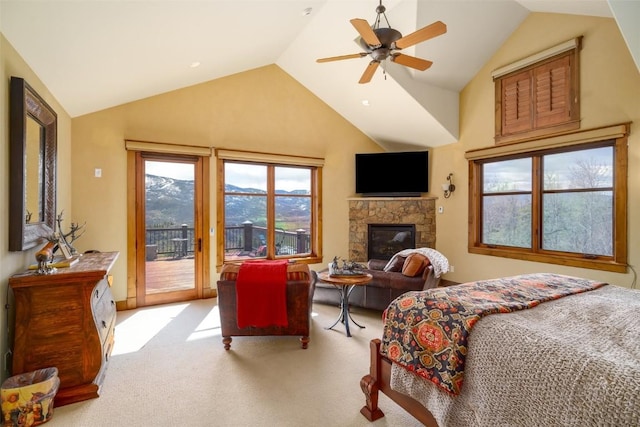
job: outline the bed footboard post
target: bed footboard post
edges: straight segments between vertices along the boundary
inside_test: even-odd
[[[366,405],[362,407],[360,412],[370,421],[374,421],[384,416],[384,414],[378,407],[379,388],[377,382],[380,377],[380,349],[381,341],[378,339],[373,339],[370,343],[370,373],[362,378],[360,382],[361,389],[365,395],[366,401]]]

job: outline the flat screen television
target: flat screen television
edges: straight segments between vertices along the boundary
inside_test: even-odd
[[[428,151],[413,151],[409,152],[361,153],[355,154],[356,193],[371,196],[411,196],[416,197],[429,191],[428,180]]]

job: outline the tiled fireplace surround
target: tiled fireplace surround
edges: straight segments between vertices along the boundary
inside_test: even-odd
[[[367,261],[368,228],[368,224],[415,224],[416,232],[416,247],[435,247],[436,237],[435,204],[437,197],[384,197],[368,198],[348,198],[349,210],[349,260],[363,263]]]

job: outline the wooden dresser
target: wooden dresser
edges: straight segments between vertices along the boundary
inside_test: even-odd
[[[31,271],[12,276],[8,281],[15,298],[15,325],[13,347],[12,375],[49,367],[57,367],[59,371],[60,387],[55,399],[55,405],[59,406],[92,398],[98,397],[114,342],[114,331],[116,315],[116,306],[110,289],[112,277],[108,274],[118,256],[118,252],[82,254],[79,262],[68,268],[59,268],[55,274],[39,275]]]

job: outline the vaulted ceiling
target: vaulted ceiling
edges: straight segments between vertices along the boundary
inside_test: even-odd
[[[530,12],[552,12],[614,17],[609,4],[617,0],[570,0],[560,1],[512,0],[384,0],[390,25],[405,35],[438,20],[447,24],[447,33],[408,49],[404,53],[433,61],[433,66],[425,71],[415,71],[394,63],[383,64],[368,84],[357,83],[369,61],[369,57],[319,64],[314,61],[318,58],[356,53],[362,50],[356,41],[358,34],[348,20],[360,17],[373,24],[378,0],[263,0],[101,1],[1,0],[0,5],[0,30],[72,117],[78,116],[169,91],[275,63],[363,132],[388,150],[433,147],[455,142],[458,137],[458,94]]]

